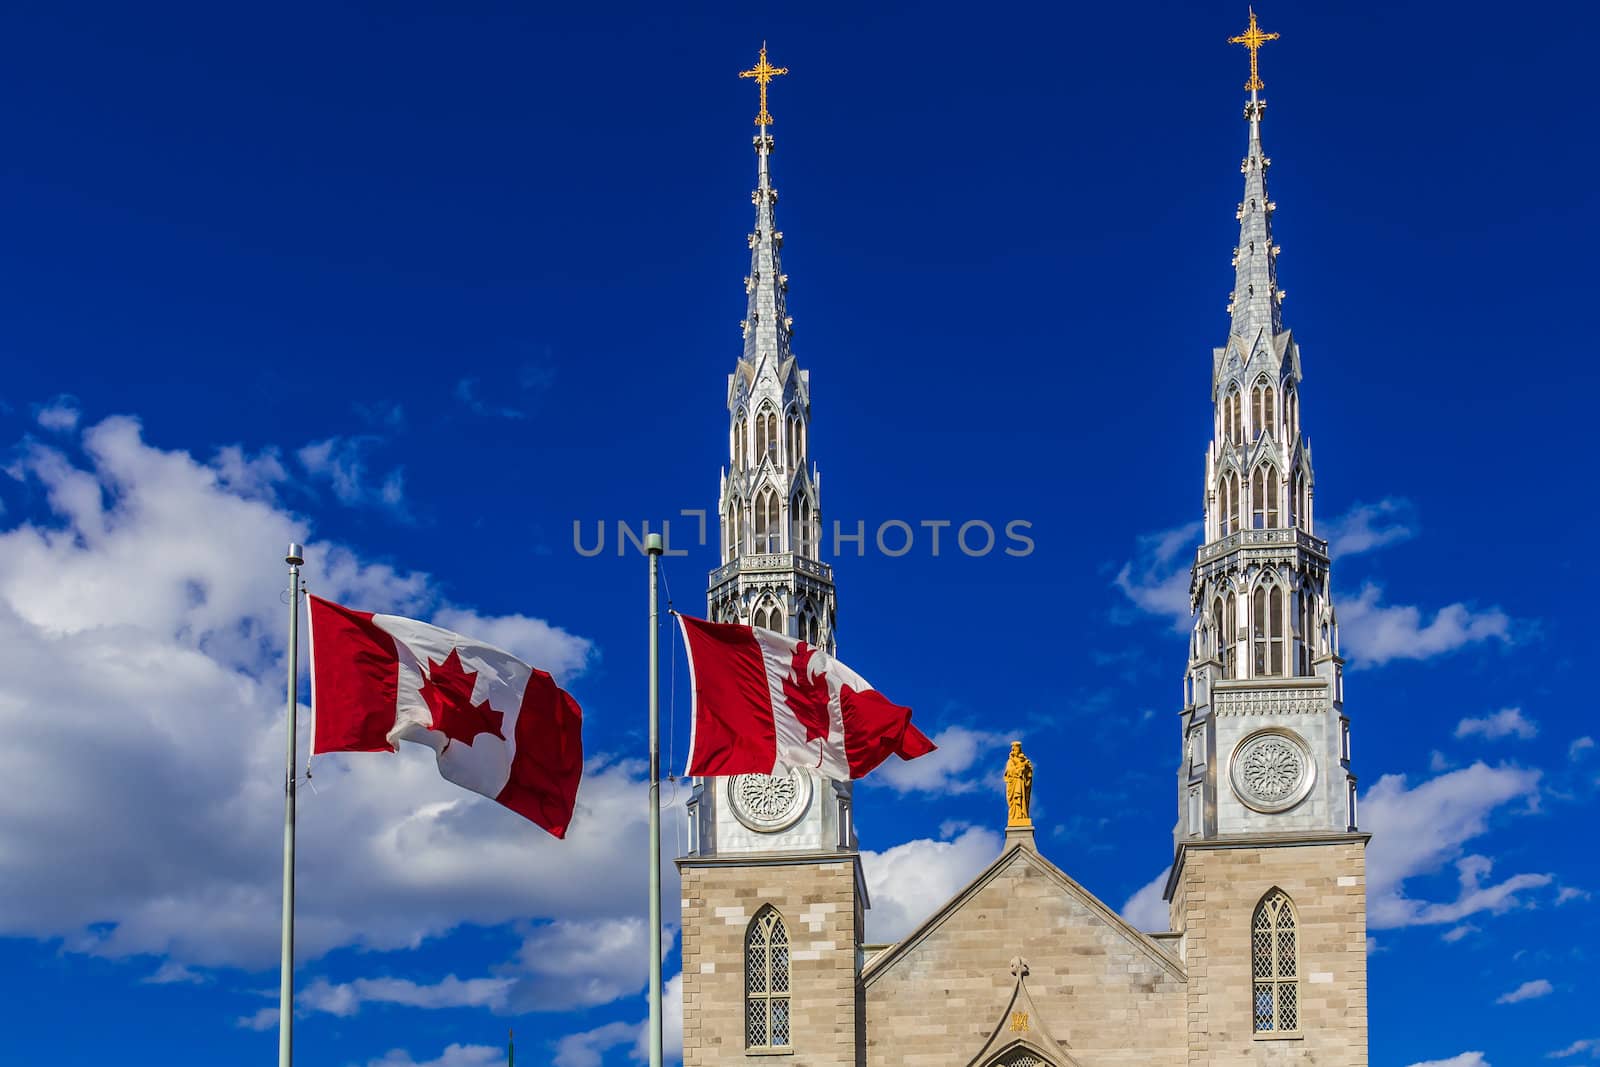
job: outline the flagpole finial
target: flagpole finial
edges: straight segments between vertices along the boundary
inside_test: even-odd
[[[664,546],[662,534],[657,533],[651,533],[646,535],[645,540],[645,548],[647,553],[651,555],[660,555],[664,553]]]
[[[303,545],[296,543],[290,543],[287,552],[285,559],[286,564],[293,566],[297,566],[304,563],[303,552]]]

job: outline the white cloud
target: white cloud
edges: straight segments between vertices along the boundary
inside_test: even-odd
[[[867,941],[888,942],[901,939],[1000,855],[1002,838],[987,828],[972,827],[950,841],[916,839],[880,852],[862,851],[861,860],[873,907],[867,912]]]
[[[648,1013],[642,1021],[631,1023],[618,1021],[562,1038],[556,1044],[553,1067],[601,1067],[606,1052],[626,1047],[630,1058],[639,1062],[649,1062]],[[662,1041],[664,1061],[671,1062],[681,1060],[683,1044],[683,1000],[682,977],[680,973],[667,979],[663,989]]]
[[[1547,1053],[1547,1058],[1560,1059],[1572,1057],[1587,1052],[1594,1058],[1600,1058],[1600,1038],[1578,1039],[1566,1047]]]
[[[1576,762],[1585,756],[1587,752],[1593,749],[1596,743],[1593,737],[1585,736],[1576,739],[1569,745],[1568,755],[1570,760]]]
[[[369,1060],[366,1067],[498,1067],[506,1061],[507,1049],[492,1046],[452,1044],[445,1048],[439,1057],[425,1061],[414,1060],[410,1054],[400,1049],[391,1050],[381,1058]]]
[[[193,970],[185,965],[168,959],[155,972],[141,980],[146,984],[203,984],[211,980],[209,976]]]
[[[1191,554],[1198,546],[1203,523],[1195,521],[1171,529],[1138,537],[1135,560],[1124,563],[1113,581],[1141,611],[1171,619],[1175,629],[1186,630],[1192,621],[1189,599]]]
[[[1330,556],[1339,559],[1404,541],[1417,536],[1416,510],[1410,501],[1399,498],[1386,498],[1375,504],[1356,504],[1345,514],[1318,522],[1319,532],[1328,539]]]
[[[0,531],[0,647],[31,670],[0,674],[0,779],[30,803],[0,807],[0,936],[61,940],[67,950],[120,958],[153,954],[175,968],[272,967],[277,959],[282,788],[285,544],[308,541],[305,522],[257,495],[235,491],[219,466],[145,444],[134,419],[112,418],[82,431],[80,457],[33,443],[24,447],[12,471],[41,485],[48,518]],[[428,750],[406,745],[402,753],[318,757],[313,790],[300,790],[298,944],[302,961],[311,962],[334,947],[405,950],[462,924],[492,925],[550,917],[573,923],[616,921],[632,915],[644,890],[645,811],[642,766],[596,757],[587,767],[571,838],[559,843],[516,815],[443,781]],[[428,576],[366,563],[344,547],[310,541],[305,572],[314,591],[346,602],[429,618],[448,613]],[[587,656],[587,642],[531,619],[472,617],[537,663],[575,672]],[[590,960],[574,958],[572,981],[582,988]],[[273,1025],[262,1013],[243,1025]]]
[[[1464,718],[1458,723],[1454,735],[1458,739],[1477,736],[1490,741],[1513,735],[1522,740],[1532,739],[1538,732],[1537,724],[1524,716],[1520,708],[1514,707],[1502,709],[1483,718]]]
[[[1481,932],[1481,928],[1471,923],[1464,923],[1448,930],[1440,937],[1444,942],[1454,944],[1474,933]]]
[[[961,726],[949,726],[931,738],[938,747],[934,752],[911,761],[891,760],[882,764],[866,782],[887,786],[898,793],[919,792],[946,794],[971,792],[979,782],[964,778],[981,756],[992,756],[996,751],[1003,752],[1010,739],[1006,735],[969,729]]]
[[[1468,1051],[1447,1059],[1435,1060],[1413,1063],[1409,1067],[1492,1067],[1481,1051]]]
[[[279,1010],[275,1007],[262,1008],[251,1014],[238,1017],[235,1024],[242,1028],[257,1031],[264,1031],[275,1028],[278,1022]]]
[[[81,415],[76,397],[63,394],[47,404],[41,405],[36,409],[36,420],[38,425],[45,430],[62,432],[75,430],[78,425]]]
[[[376,482],[368,468],[368,454],[381,439],[371,435],[349,436],[336,436],[304,446],[295,454],[308,474],[327,481],[338,500],[347,505],[377,504],[395,511],[402,511],[404,499],[404,474],[402,468],[395,468]]]
[[[1554,986],[1546,979],[1537,979],[1522,983],[1518,988],[1502,995],[1496,999],[1496,1004],[1514,1004],[1528,1000],[1541,998],[1554,992]]]
[[[600,1067],[604,1062],[604,1054],[612,1049],[632,1045],[638,1038],[640,1024],[617,1021],[586,1031],[566,1036],[558,1040],[552,1062],[555,1067]]]
[[[1591,898],[1591,892],[1580,888],[1569,886],[1564,886],[1559,889],[1555,903],[1559,905],[1565,904],[1575,900],[1587,900]]]
[[[451,974],[435,984],[422,985],[408,980],[389,978],[362,978],[346,983],[333,984],[321,977],[302,989],[297,998],[297,1015],[308,1012],[322,1012],[345,1018],[356,1014],[363,1005],[369,1003],[391,1004],[424,1009],[471,1007],[496,1007],[503,1005],[507,991],[514,980],[507,978],[478,978],[462,980]]]
[[[455,607],[445,607],[435,613],[433,620],[436,624],[506,650],[552,674],[558,682],[580,673],[589,663],[593,650],[592,643],[544,620],[518,614],[485,617],[474,611]]]
[[[1479,613],[1458,602],[1442,608],[1424,625],[1420,608],[1412,605],[1381,605],[1381,590],[1369,582],[1356,599],[1337,603],[1342,648],[1357,666],[1377,666],[1395,660],[1425,660],[1474,644],[1492,640],[1511,643],[1511,619],[1496,607]]]
[[[1463,843],[1486,832],[1490,815],[1515,800],[1534,807],[1539,797],[1540,772],[1505,766],[1492,768],[1479,762],[1408,788],[1404,775],[1384,775],[1362,798],[1363,828],[1374,833],[1367,850],[1369,925],[1375,929],[1417,925],[1456,923],[1480,911],[1499,913],[1521,905],[1520,893],[1552,883],[1549,874],[1518,874],[1492,886],[1482,884],[1493,863],[1481,855],[1463,856]],[[1456,901],[1430,902],[1413,898],[1406,893],[1406,880],[1438,871],[1454,860],[1460,885]]]
[[[1168,904],[1163,898],[1164,888],[1170,873],[1170,866],[1129,897],[1120,910],[1121,917],[1135,928],[1145,932],[1167,932],[1170,928],[1170,913]]]

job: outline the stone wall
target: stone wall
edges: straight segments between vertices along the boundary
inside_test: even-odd
[[[1009,962],[1019,954],[1029,964],[1028,987],[1044,1028],[1064,1052],[1093,1067],[1175,1067],[1184,1063],[1185,982],[1180,964],[1035,853],[1018,847],[930,927],[875,962],[866,975],[867,1064],[888,1067],[964,1067],[1001,1024],[1016,983]]]
[[[1364,1067],[1367,1063],[1367,1014],[1364,837],[1355,835],[1345,839],[1315,843],[1239,846],[1208,843],[1190,844],[1186,850],[1173,900],[1173,925],[1183,933],[1182,950],[1189,977],[1186,1014],[1191,1067],[1280,1067],[1315,1064],[1319,1067]],[[1299,947],[1299,1032],[1283,1036],[1256,1036],[1252,1020],[1251,926],[1256,906],[1275,887],[1289,894],[1296,911]]]
[[[857,959],[861,934],[857,890],[857,861],[853,853],[836,858],[753,863],[741,866],[680,860],[682,881],[684,1029],[684,1067],[749,1063],[758,1057],[746,1057],[744,1022],[744,942],[749,923],[766,904],[780,912],[791,943],[791,1036],[793,1052],[781,1061],[794,1067],[856,1067],[861,1036],[858,1031]]]

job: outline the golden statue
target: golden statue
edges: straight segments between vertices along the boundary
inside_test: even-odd
[[[1005,790],[1008,809],[1008,827],[1031,827],[1031,798],[1033,779],[1033,765],[1022,751],[1020,741],[1013,741],[1004,773]]]

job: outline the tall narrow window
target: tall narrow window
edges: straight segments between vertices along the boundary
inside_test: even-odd
[[[731,467],[735,470],[743,470],[747,462],[749,441],[748,432],[748,423],[742,410],[735,420],[731,445]]]
[[[1225,651],[1227,642],[1227,637],[1224,630],[1224,611],[1221,597],[1217,597],[1213,602],[1212,611],[1212,622],[1214,646],[1212,650],[1218,660],[1225,663],[1226,657]]]
[[[791,542],[796,553],[807,558],[815,558],[815,537],[813,511],[809,501],[802,495],[796,497],[791,506],[793,529],[791,533]]]
[[[1220,533],[1224,536],[1237,532],[1243,527],[1243,498],[1239,473],[1235,471],[1229,471],[1224,477],[1222,484],[1222,494],[1220,504]]]
[[[1291,443],[1296,440],[1298,432],[1298,399],[1297,392],[1291,383],[1285,387],[1284,405],[1286,429],[1286,440]]]
[[[1268,467],[1266,475],[1266,528],[1274,529],[1279,527],[1279,478],[1276,468]]]
[[[1238,658],[1236,654],[1237,598],[1236,594],[1228,592],[1224,604],[1222,648],[1223,656],[1223,677],[1232,679],[1238,676],[1236,663]]]
[[[802,428],[802,423],[798,415],[792,409],[786,419],[786,432],[785,436],[788,466],[791,471],[799,469],[804,463],[804,448]]]
[[[1253,654],[1253,664],[1252,677],[1266,676],[1267,654],[1267,592],[1264,587],[1258,586],[1252,598],[1251,627]]]
[[[1285,648],[1286,642],[1285,621],[1285,596],[1282,590],[1274,588],[1269,591],[1269,664],[1271,676],[1282,677],[1285,672]]]
[[[755,534],[754,551],[761,553],[774,553],[781,550],[781,520],[780,507],[776,493],[770,486],[762,490],[755,501]]]
[[[1299,989],[1296,921],[1291,900],[1280,890],[1272,890],[1257,907],[1252,926],[1253,1030],[1257,1033],[1279,1033],[1298,1031],[1298,995]]]
[[[1236,386],[1225,400],[1225,438],[1235,444],[1242,443],[1243,437],[1241,393]]]
[[[726,541],[724,562],[732,562],[741,552],[741,507],[738,499],[730,503],[724,519],[725,543]]]
[[[789,943],[785,926],[777,911],[769,906],[762,909],[752,921],[747,931],[745,948],[746,1020],[746,1046],[750,1049],[787,1049],[792,1047],[790,1020],[790,974]]]
[[[1260,432],[1275,437],[1274,429],[1275,423],[1275,395],[1272,387],[1268,386],[1263,390],[1263,408]]]
[[[776,414],[769,405],[763,404],[755,416],[756,432],[756,454],[754,458],[755,463],[759,465],[763,457],[771,458],[775,465],[779,457],[778,419]]]

